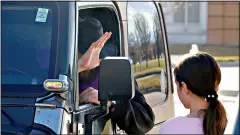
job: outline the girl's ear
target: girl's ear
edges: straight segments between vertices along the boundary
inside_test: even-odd
[[[215,82],[215,91],[218,91],[219,90],[219,86],[218,82]]]
[[[175,81],[175,83],[177,86],[178,87],[181,89],[181,83],[177,81]]]
[[[185,93],[188,95],[189,95],[190,91],[189,91],[185,82],[181,82],[182,87],[181,88],[184,92]]]

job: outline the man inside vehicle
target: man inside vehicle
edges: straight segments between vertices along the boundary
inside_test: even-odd
[[[115,104],[110,101],[108,105],[109,105],[109,114],[103,117],[104,127],[106,123],[110,118],[112,124],[113,132],[116,133],[116,125],[122,130],[123,130],[128,134],[145,134],[153,128],[154,124],[155,117],[153,112],[151,108],[147,103],[144,96],[138,89],[137,83],[135,79],[135,94],[134,98],[129,101],[120,101]],[[104,44],[110,37],[112,33],[107,33],[103,34],[103,28],[101,24],[97,19],[91,17],[87,17],[79,22],[78,45],[79,45],[78,50],[78,56],[79,60],[84,57],[98,57],[98,56],[91,55],[92,46],[95,44],[99,44],[102,48],[100,49],[101,53],[99,52],[95,54],[100,54],[99,58],[102,59],[107,56],[111,53],[107,47],[109,43]],[[99,104],[98,97],[98,86],[99,64],[100,60],[97,58],[97,61],[93,62],[92,68],[79,70],[79,88],[80,94],[79,98],[81,103],[88,103]]]

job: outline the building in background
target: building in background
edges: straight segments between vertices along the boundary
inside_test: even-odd
[[[230,46],[239,46],[239,6],[239,2],[163,2],[162,6],[165,14],[165,20],[167,28],[169,44],[172,45],[189,45],[193,44],[204,45]]]
[[[208,44],[227,45],[239,45],[239,19],[240,15],[239,12],[240,12],[239,7],[239,2],[208,2]]]

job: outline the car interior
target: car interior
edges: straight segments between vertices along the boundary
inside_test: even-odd
[[[84,20],[84,18],[88,17],[92,17],[98,19],[102,25],[104,33],[105,32],[112,32],[112,36],[111,37],[107,42],[104,47],[107,48],[108,52],[108,56],[120,56],[120,39],[118,26],[115,26],[119,23],[115,23],[118,21],[114,11],[108,8],[91,8],[89,9],[81,9],[79,12],[79,19]]]

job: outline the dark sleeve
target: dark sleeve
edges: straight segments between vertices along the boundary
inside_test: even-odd
[[[111,113],[111,119],[113,124],[117,124],[117,125],[120,129],[125,131],[128,134],[135,134],[139,135],[144,134],[151,130],[153,128],[154,124],[155,117],[153,112],[151,108],[147,103],[144,96],[143,95],[139,90],[136,81],[135,82],[135,94],[134,98],[129,101],[122,102],[118,102],[115,107],[115,109],[113,113]]]

